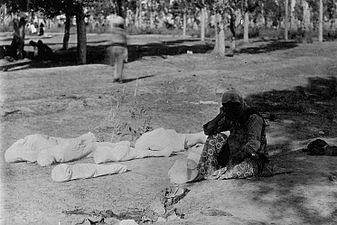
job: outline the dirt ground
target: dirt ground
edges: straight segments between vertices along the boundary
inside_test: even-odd
[[[125,75],[127,82],[118,84],[112,82],[112,68],[99,63],[79,66],[63,66],[44,68],[31,68],[0,73],[1,87],[1,155],[15,141],[27,135],[38,133],[61,137],[76,137],[91,130],[102,141],[117,140],[112,135],[115,127],[126,121],[135,129],[164,127],[174,129],[179,132],[198,132],[202,130],[202,125],[218,113],[219,105],[204,101],[219,102],[222,92],[228,88],[235,87],[243,93],[249,103],[258,108],[269,120],[268,133],[270,137],[269,146],[272,162],[277,166],[288,169],[291,173],[249,180],[203,181],[186,185],[190,192],[174,206],[185,214],[185,218],[155,224],[222,224],[316,224],[337,224],[337,157],[321,156],[309,156],[291,146],[292,141],[318,137],[337,137],[337,42],[305,44],[270,42],[255,42],[248,45],[240,46],[239,51],[234,57],[219,58],[209,53],[197,54],[162,55],[158,54],[136,57],[126,64]],[[53,183],[49,174],[54,166],[44,167],[28,163],[6,164],[1,156],[1,224],[73,224],[81,219],[84,215],[68,215],[62,212],[66,210],[82,209],[89,212],[95,210],[110,210],[119,213],[136,208],[145,209],[157,198],[162,189],[170,185],[167,172],[177,158],[183,157],[188,153],[183,153],[167,158],[150,158],[123,162],[132,170],[124,174],[60,183]],[[208,215],[207,210],[217,210],[225,213]],[[92,159],[84,159],[80,162],[92,162]],[[116,111],[117,100],[122,104]],[[118,112],[115,118],[111,116],[111,112]],[[137,114],[135,118],[130,117],[132,113]],[[124,139],[131,139],[127,134]]]

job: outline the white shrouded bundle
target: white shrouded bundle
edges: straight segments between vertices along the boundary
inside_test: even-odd
[[[64,182],[72,180],[81,179],[85,179],[92,178],[105,175],[125,173],[127,171],[127,167],[125,165],[117,164],[101,165],[86,163],[79,163],[72,165],[64,164],[60,164],[54,167],[51,173],[51,177],[53,181],[58,182]]]
[[[36,162],[41,166],[48,166],[57,163],[63,163],[93,156],[95,163],[117,162],[150,157],[168,157],[173,153],[185,150],[199,143],[205,143],[207,136],[202,132],[198,133],[184,134],[178,133],[172,129],[159,128],[144,134],[135,142],[135,148],[131,148],[129,140],[116,143],[106,142],[96,142],[95,136],[90,132],[75,138],[66,138],[52,137],[45,135],[36,134],[27,136],[23,139],[16,141],[5,153],[5,158],[6,162]]]
[[[38,155],[37,159],[37,163],[41,166],[48,166],[54,163],[62,163],[77,160],[85,157],[92,153],[95,149],[96,139],[94,135],[90,132],[75,138],[68,139],[51,148],[46,148],[42,150]]]
[[[103,142],[98,142],[97,141],[95,150],[93,154],[94,162],[98,164],[101,163],[105,163],[110,161],[115,162],[123,161],[121,160],[128,154],[130,150],[130,142],[128,141],[122,141],[117,143]]]
[[[183,135],[178,134],[175,130],[171,129],[170,129],[159,128],[152,131],[145,133],[136,140],[135,147],[137,149],[156,150],[161,150],[169,146],[177,152],[184,150],[185,139]]]
[[[130,147],[130,141],[122,141],[117,143],[103,142],[97,142],[95,150],[93,154],[94,162],[98,164],[102,163],[111,162],[118,162],[144,158],[149,157],[168,157],[172,154],[173,150],[171,148],[167,147],[161,150],[155,151],[144,149],[137,149]]]
[[[76,160],[87,156],[95,150],[95,146],[96,140],[95,135],[89,132],[78,137],[74,138],[66,138],[52,137],[45,135],[37,134],[29,135],[22,139],[20,139],[7,149],[5,153],[5,161],[10,163],[21,162],[36,162],[42,166],[47,166],[57,162],[66,162]]]
[[[187,158],[178,158],[171,167],[168,172],[168,176],[170,180],[171,183],[181,184],[186,183],[192,181],[197,177],[198,173],[197,166],[200,160],[202,150],[203,150],[204,145],[202,144],[198,144],[191,148]]]
[[[32,134],[34,135],[29,135],[23,138],[18,140],[7,149],[5,153],[5,161],[10,163],[21,162],[36,162],[37,160],[38,155],[42,149],[48,149],[55,146],[64,141],[64,139],[62,138],[51,137],[46,135],[36,134]]]
[[[152,131],[145,133],[136,141],[135,146],[136,149],[144,149],[156,151],[157,150],[162,150],[168,147],[174,150],[172,152],[177,152],[182,151],[196,144],[201,143],[205,143],[207,136],[203,132],[197,133],[186,134],[178,133],[174,130],[170,129],[159,128]]]

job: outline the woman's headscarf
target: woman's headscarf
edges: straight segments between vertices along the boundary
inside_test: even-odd
[[[248,107],[242,96],[237,90],[233,89],[225,92],[224,93],[222,97],[222,104],[225,104],[229,102],[238,103],[240,104],[242,112],[246,111],[246,110]]]

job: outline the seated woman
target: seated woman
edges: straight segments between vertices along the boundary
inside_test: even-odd
[[[198,174],[196,179],[221,179],[244,178],[258,175],[262,171],[267,159],[266,146],[265,121],[259,113],[253,109],[248,107],[241,95],[236,90],[231,90],[224,93],[222,97],[222,106],[219,113],[215,118],[204,125],[204,132],[208,137],[201,154],[200,160],[197,166]],[[228,137],[221,132],[230,131],[230,135]]]

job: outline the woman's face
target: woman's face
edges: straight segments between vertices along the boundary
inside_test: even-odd
[[[243,111],[241,104],[237,102],[227,102],[222,104],[223,106],[223,110],[228,118],[231,119],[238,119],[242,115]]]

